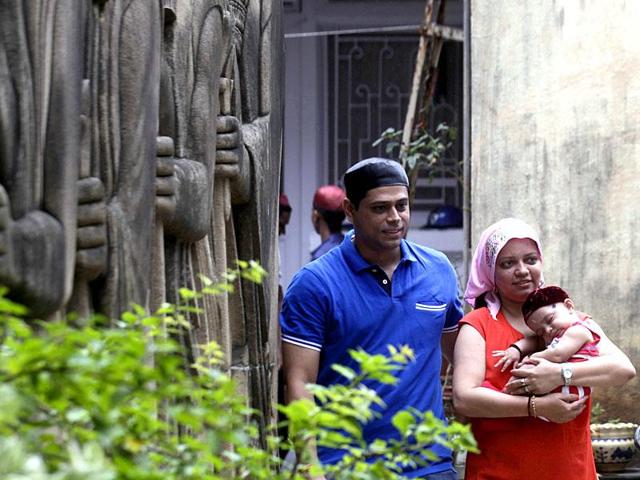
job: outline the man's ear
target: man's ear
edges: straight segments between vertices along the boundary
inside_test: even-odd
[[[349,219],[352,224],[353,222],[353,214],[355,210],[355,208],[353,204],[349,199],[345,197],[342,202],[342,206],[344,211],[346,215]]]
[[[317,231],[319,227],[318,224],[321,218],[321,216],[318,211],[314,208],[315,209],[312,209],[311,221],[314,228]]]

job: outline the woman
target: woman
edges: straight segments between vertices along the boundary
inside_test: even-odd
[[[589,430],[590,399],[571,394],[547,393],[563,384],[602,386],[622,385],[633,377],[636,371],[626,356],[601,331],[600,357],[566,367],[541,359],[530,365],[502,373],[493,352],[503,350],[524,336],[534,334],[525,325],[521,308],[528,294],[543,284],[542,259],[540,244],[536,232],[527,224],[517,219],[503,219],[485,230],[475,252],[464,298],[477,309],[463,317],[455,348],[453,386],[456,412],[471,418],[472,428],[481,452],[467,455],[465,479],[541,480],[561,478],[565,480],[596,480]],[[551,421],[547,423],[536,417],[545,417]]]

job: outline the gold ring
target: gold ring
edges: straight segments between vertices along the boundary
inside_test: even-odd
[[[526,388],[527,384],[526,386],[526,380],[525,378],[521,378],[520,381],[522,386]]]

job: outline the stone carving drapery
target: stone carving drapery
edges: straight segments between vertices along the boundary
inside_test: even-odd
[[[276,322],[276,210],[281,148],[282,4],[275,0],[19,0],[0,3],[0,283],[9,286],[12,296],[30,306],[32,316],[47,317],[72,310],[83,315],[98,312],[114,318],[135,303],[152,309],[164,301],[178,302],[179,287],[198,287],[200,274],[217,279],[239,259],[257,259],[270,273],[263,286],[243,283],[236,294],[200,301],[201,312],[190,317],[192,328],[183,336],[186,362],[192,360],[200,345],[215,339],[222,345],[230,369],[239,380],[252,406],[262,412],[265,422],[272,421]]]

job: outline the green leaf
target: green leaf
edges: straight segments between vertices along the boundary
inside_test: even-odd
[[[335,364],[331,366],[332,369],[337,372],[348,380],[353,380],[356,376],[356,374],[351,368],[336,364]]]
[[[396,429],[400,432],[402,436],[406,435],[411,427],[415,424],[415,419],[413,415],[406,411],[400,411],[394,415],[392,419],[392,423]]]

